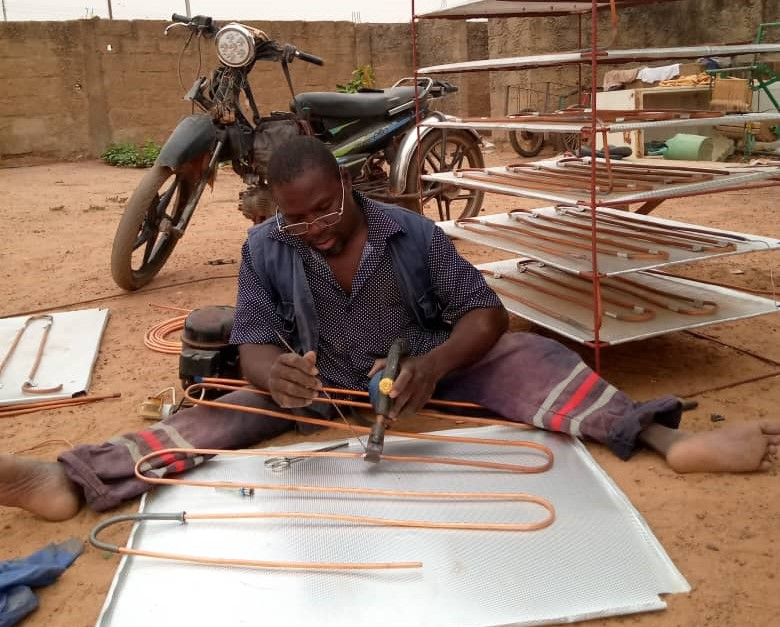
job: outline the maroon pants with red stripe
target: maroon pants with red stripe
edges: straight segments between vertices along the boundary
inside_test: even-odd
[[[449,374],[438,386],[435,397],[478,403],[510,420],[534,425],[541,428],[593,439],[607,445],[621,458],[628,458],[635,447],[640,431],[655,421],[673,428],[678,427],[681,410],[677,397],[666,397],[644,403],[635,402],[590,370],[577,354],[555,341],[532,334],[512,333],[504,335],[488,354],[475,364]],[[199,406],[183,410],[145,430],[121,436],[99,445],[83,445],[62,454],[59,459],[71,479],[83,488],[87,503],[97,511],[108,509],[147,490],[150,485],[134,477],[135,462],[149,452],[166,448],[198,448],[229,449],[244,448],[292,429],[295,422],[236,410],[225,410]],[[206,461],[206,457],[168,455],[143,468],[144,474],[162,476],[184,471]],[[280,410],[269,398],[246,391],[231,392],[221,399],[232,404]],[[330,406],[319,404],[300,413],[320,417],[331,415]]]

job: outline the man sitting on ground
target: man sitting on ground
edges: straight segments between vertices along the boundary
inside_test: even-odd
[[[234,404],[271,409],[290,408],[317,417],[332,417],[332,406],[315,399],[323,386],[364,390],[395,339],[403,336],[411,347],[390,394],[395,400],[391,418],[418,411],[431,397],[479,403],[509,420],[599,441],[626,459],[641,442],[659,452],[676,472],[720,471],[737,472],[768,470],[780,443],[780,420],[746,422],[709,432],[692,434],[678,430],[681,402],[674,396],[637,403],[590,370],[577,354],[557,342],[532,333],[507,333],[508,314],[477,270],[457,253],[452,243],[432,221],[398,207],[375,202],[352,190],[350,178],[320,140],[301,136],[276,151],[268,166],[268,182],[279,209],[276,217],[252,228],[243,248],[232,342],[238,344],[243,374],[252,385],[271,391],[271,398],[244,391],[232,392],[221,399]],[[173,447],[225,449],[247,447],[293,428],[294,422],[240,411],[200,406],[180,411],[148,429],[118,437],[99,445],[82,445],[61,454],[57,462],[38,462],[8,455],[0,456],[0,505],[20,507],[52,521],[74,516],[84,502],[99,512],[141,494],[150,486],[133,475],[134,464],[150,451]],[[157,476],[181,472],[206,461],[203,456],[157,457]],[[299,353],[288,352],[286,344],[292,345]]]

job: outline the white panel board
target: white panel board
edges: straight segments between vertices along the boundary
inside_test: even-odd
[[[672,332],[780,312],[780,302],[734,290],[705,284],[690,280],[639,272],[625,276],[648,288],[704,302],[716,303],[717,308],[705,315],[691,315],[666,309],[640,297],[613,293],[602,283],[602,298],[612,295],[654,312],[654,318],[641,322],[620,320],[606,315],[602,317],[599,338],[600,342],[612,345],[639,340]],[[505,291],[498,294],[507,310],[514,314],[583,344],[595,341],[592,301],[585,307],[486,274],[487,283],[495,289]],[[478,269],[486,270],[498,276],[524,276],[516,270],[518,259],[479,264]],[[655,300],[675,302],[648,291],[648,296]],[[609,303],[603,302],[604,311],[622,311]],[[550,284],[552,289],[571,297],[572,293]],[[575,294],[582,301],[588,301],[592,296]]]
[[[120,627],[150,624],[233,625],[279,624],[341,627],[348,625],[441,627],[549,624],[665,608],[658,594],[686,592],[690,589],[642,518],[576,439],[541,431],[518,431],[503,426],[445,432],[476,437],[531,440],[551,447],[556,457],[553,470],[535,475],[384,461],[375,465],[359,460],[310,459],[284,474],[265,470],[262,458],[219,458],[188,474],[190,478],[413,490],[531,493],[550,499],[558,512],[554,525],[536,532],[469,532],[376,527],[300,520],[204,523],[141,523],[136,525],[130,542],[133,548],[250,559],[311,560],[343,562],[378,561],[423,561],[421,570],[321,572],[200,566],[141,557],[123,558],[98,623],[99,627]],[[444,499],[439,501],[262,491],[251,498],[207,488],[177,486],[157,489],[141,504],[144,512],[291,511],[333,512],[390,518],[504,521],[537,520],[543,515],[536,507]],[[388,439],[384,448],[387,454],[453,456],[499,462],[539,464],[539,455],[496,446]],[[350,451],[362,449],[352,440]]]
[[[22,392],[22,387],[35,363],[36,354],[41,342],[45,320],[32,321],[20,340],[17,347],[0,376],[0,406],[70,397],[74,394],[88,390],[95,362],[110,311],[103,308],[52,313],[53,321],[35,379],[39,387],[47,388],[62,384],[62,391],[45,394],[30,394]],[[18,333],[30,316],[0,319],[0,362],[7,355]]]

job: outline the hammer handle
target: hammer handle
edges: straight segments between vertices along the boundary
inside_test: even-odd
[[[387,379],[394,382],[399,372],[400,368],[401,359],[408,350],[406,339],[400,338],[394,341],[388,353],[387,359],[382,378]],[[384,417],[388,415],[392,405],[392,400],[389,396],[389,390],[387,394],[382,392],[380,384],[380,389],[375,409],[377,414]]]

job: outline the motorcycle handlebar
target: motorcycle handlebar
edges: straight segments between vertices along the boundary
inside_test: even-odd
[[[174,24],[183,24],[191,29],[195,29],[199,32],[207,36],[211,36],[215,35],[218,29],[218,25],[214,23],[211,17],[203,15],[198,15],[190,17],[181,14],[173,13],[171,19]]]
[[[296,49],[295,56],[303,61],[314,64],[320,66],[324,66],[324,60],[318,56],[308,53]]]

